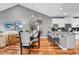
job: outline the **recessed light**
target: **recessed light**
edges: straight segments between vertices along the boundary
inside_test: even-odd
[[[60,8],[60,10],[63,10],[63,8]]]
[[[64,15],[67,15],[67,13],[64,13]]]

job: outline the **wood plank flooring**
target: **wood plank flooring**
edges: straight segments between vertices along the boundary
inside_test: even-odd
[[[55,44],[51,42],[47,39],[41,39],[40,42],[40,48],[36,48],[30,49],[31,52],[30,55],[75,55],[79,54],[79,40],[78,40],[74,43],[76,43],[76,48],[74,49],[67,50],[63,50],[59,47],[57,46],[59,45],[53,45]],[[20,55],[20,45],[21,44],[17,43],[14,45],[7,46],[5,47],[0,49],[0,55]],[[28,52],[28,49],[23,49],[23,55],[28,55],[27,50]],[[34,44],[37,45],[37,43]]]

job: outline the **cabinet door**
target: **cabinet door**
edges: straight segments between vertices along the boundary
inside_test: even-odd
[[[66,37],[65,33],[62,33],[61,36],[60,41],[59,41],[61,46],[64,48],[66,48]]]
[[[76,40],[79,40],[79,34],[76,34],[75,37]]]
[[[5,46],[6,44],[4,39],[2,38],[4,37],[0,37],[0,48]]]
[[[75,48],[75,35],[71,34],[67,36],[67,48],[71,48],[69,49]]]

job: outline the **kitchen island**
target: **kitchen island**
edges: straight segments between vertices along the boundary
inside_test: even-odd
[[[59,43],[62,48],[65,49],[74,49],[75,47],[75,34],[72,32],[61,32],[60,37],[59,36],[60,40]]]
[[[65,50],[70,49],[74,49],[75,47],[75,33],[71,32],[64,32],[54,31],[50,31],[52,32],[48,33],[48,36],[50,36],[53,42],[54,40],[56,44],[61,48]]]

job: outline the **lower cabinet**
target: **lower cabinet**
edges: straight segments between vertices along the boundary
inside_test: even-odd
[[[19,37],[19,36],[18,32],[14,32],[13,30],[13,32],[11,31],[7,33],[1,33],[0,36],[0,48],[2,48],[8,45],[12,45],[17,43],[21,40],[20,39],[15,37]]]
[[[53,38],[55,39],[55,42],[59,44],[59,42],[60,38],[58,37]]]
[[[60,41],[60,45],[64,48],[70,49],[74,49],[75,47],[75,34],[73,33],[68,33],[64,32],[62,33],[61,34]]]
[[[62,47],[60,48],[73,49],[75,48],[75,34],[71,32],[53,32],[51,33],[55,35],[49,35],[52,39],[53,37],[52,41],[54,41],[55,38],[55,42],[59,45]]]
[[[8,45],[13,45],[19,42],[20,41],[19,38],[15,38],[18,37],[17,34],[8,34]]]
[[[5,36],[1,35],[0,36],[0,48],[5,47],[7,44],[7,38]]]

